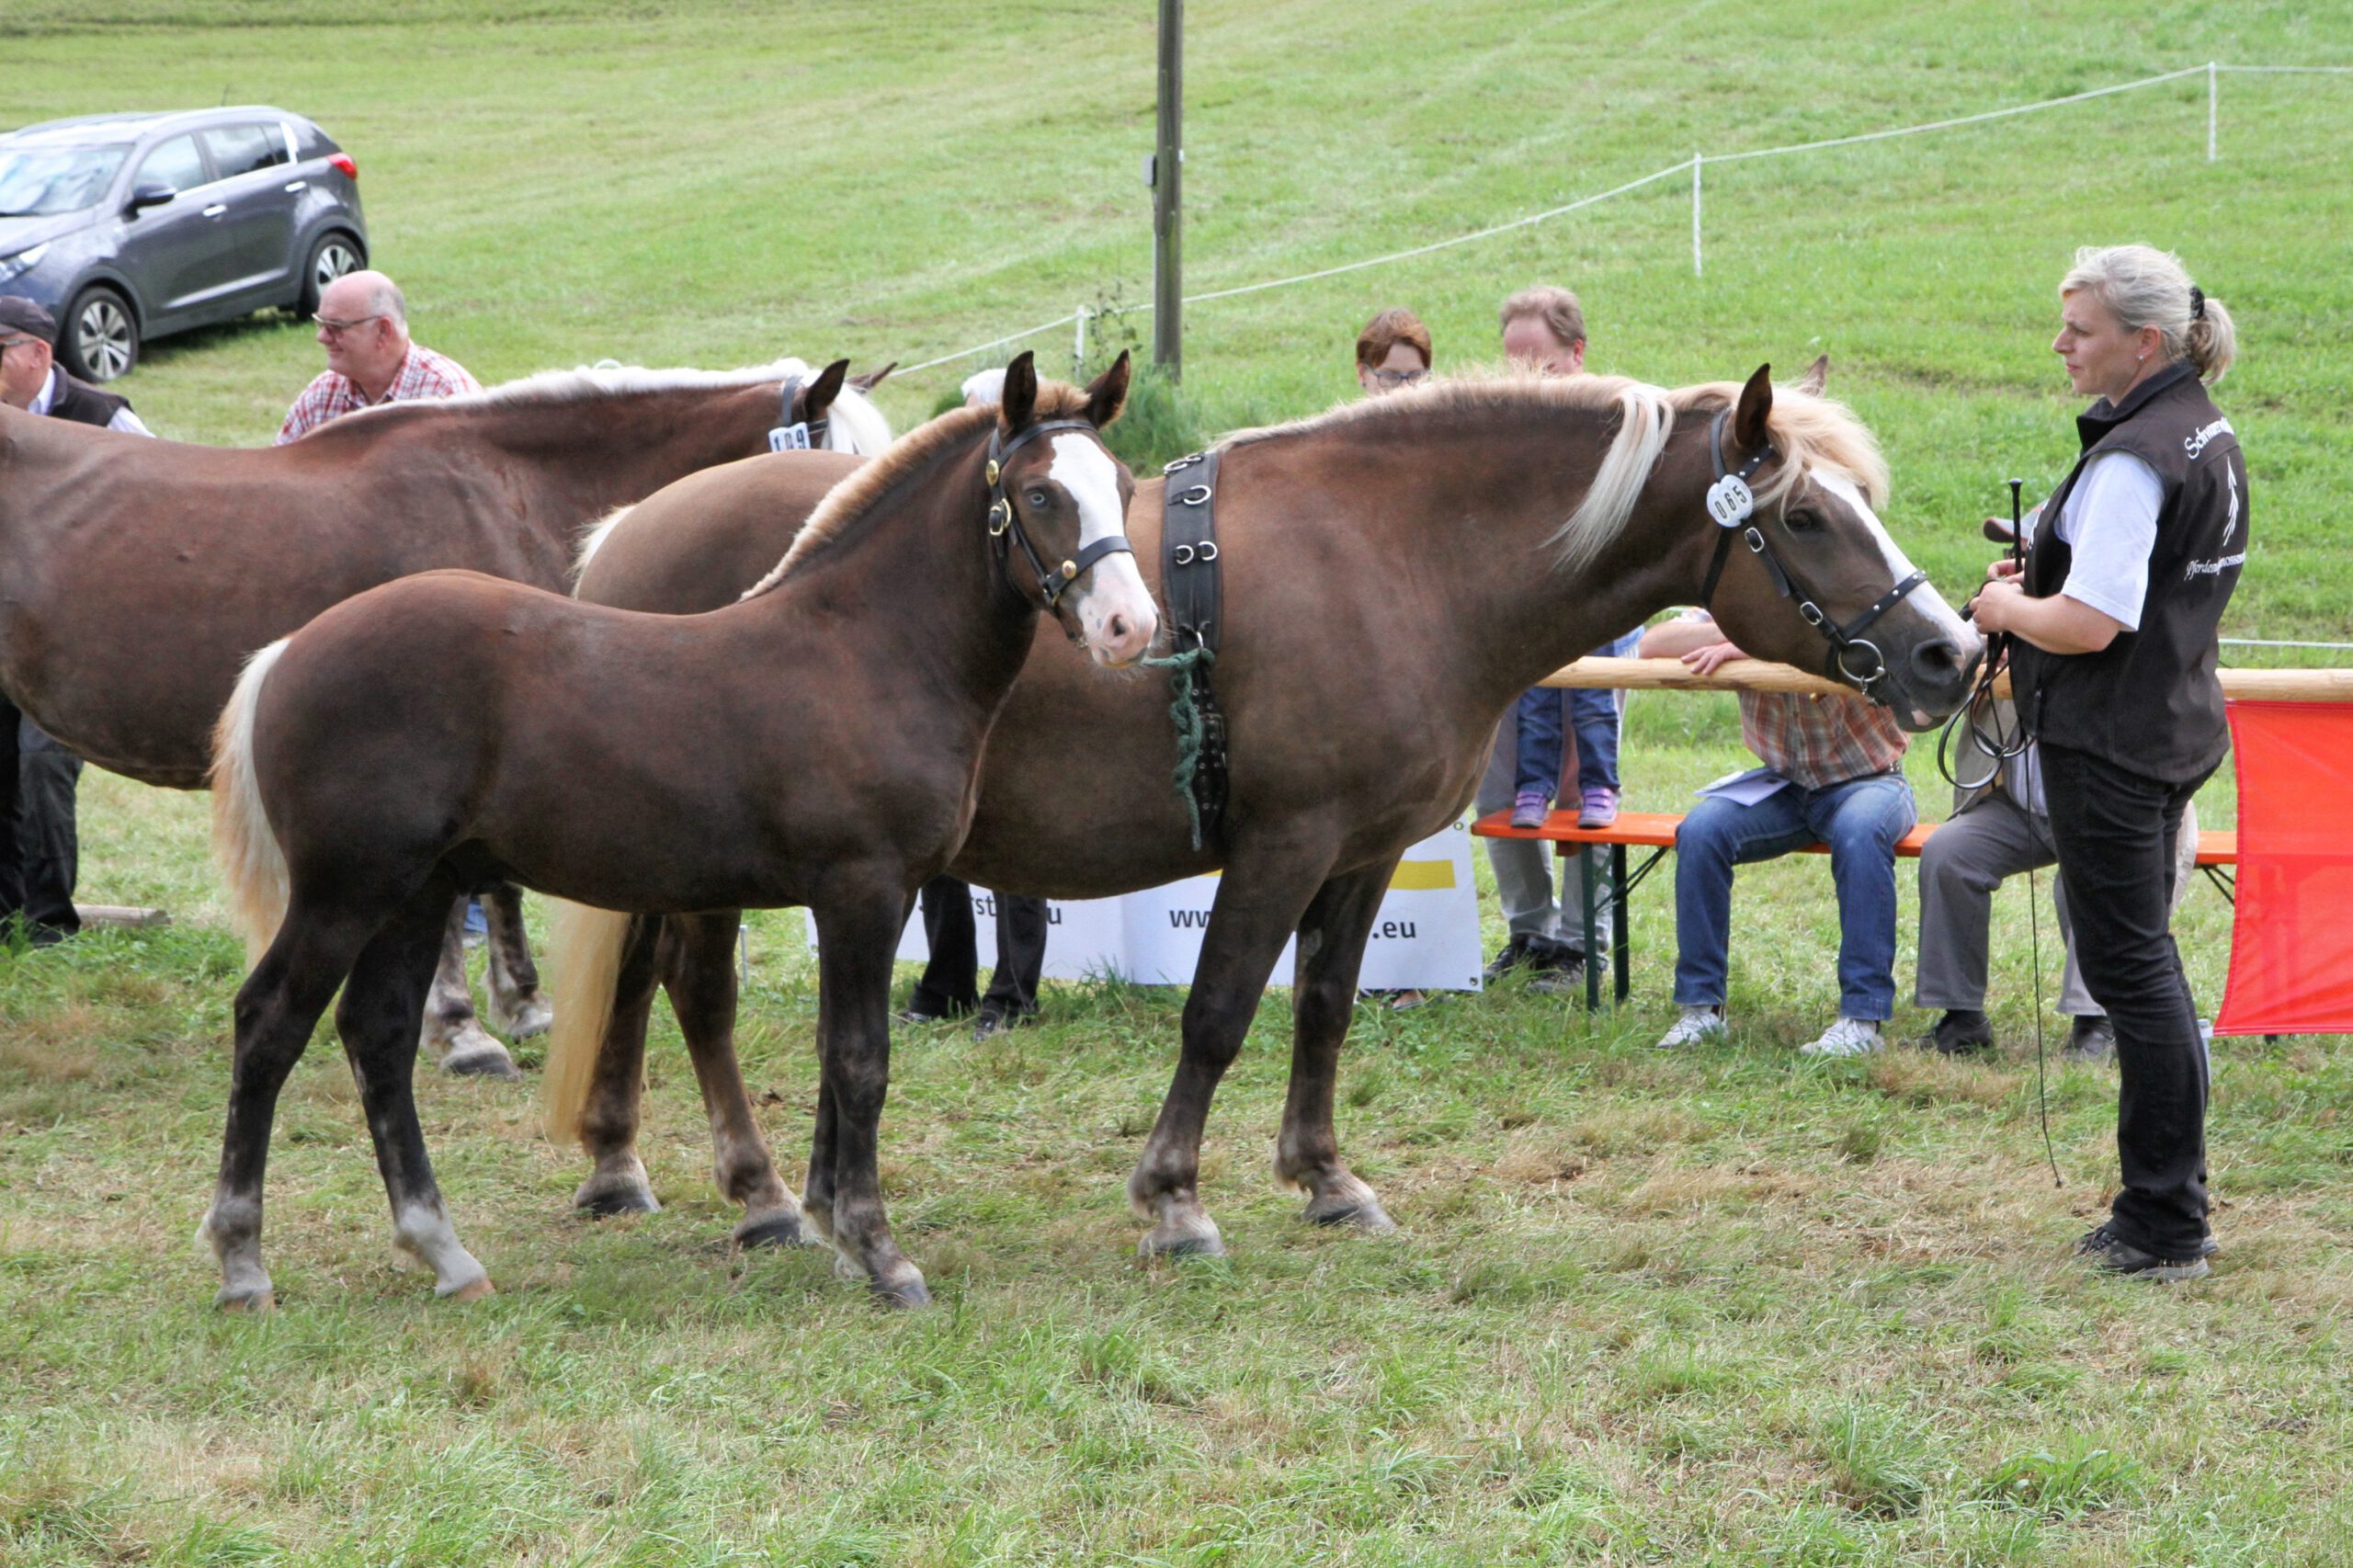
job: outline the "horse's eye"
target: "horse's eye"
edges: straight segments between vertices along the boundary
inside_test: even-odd
[[[1787,514],[1785,524],[1791,532],[1800,533],[1813,531],[1820,527],[1820,518],[1814,514],[1804,509]]]
[[[1027,499],[1029,506],[1034,509],[1041,509],[1049,506],[1050,498],[1047,493],[1041,490],[1033,490],[1028,493]]]

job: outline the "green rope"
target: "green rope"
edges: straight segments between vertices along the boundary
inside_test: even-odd
[[[1143,666],[1171,670],[1171,717],[1177,742],[1177,758],[1173,774],[1173,786],[1188,809],[1191,847],[1198,852],[1202,846],[1202,831],[1199,801],[1194,790],[1205,736],[1204,723],[1194,692],[1193,673],[1198,667],[1205,676],[1214,662],[1214,653],[1206,646],[1199,646],[1165,658],[1146,657],[1140,662]]]

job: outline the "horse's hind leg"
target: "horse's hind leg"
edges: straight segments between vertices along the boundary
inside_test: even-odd
[[[660,1208],[637,1150],[646,1036],[657,982],[656,952],[665,943],[665,917],[638,915],[631,923],[616,980],[612,1010],[579,1119],[580,1142],[595,1162],[595,1169],[574,1194],[574,1207],[599,1217],[631,1211],[657,1211]]]
[[[1397,860],[1395,857],[1334,879],[1320,890],[1301,923],[1294,989],[1294,1056],[1274,1167],[1279,1177],[1309,1192],[1304,1217],[1320,1224],[1347,1224],[1379,1233],[1395,1228],[1370,1187],[1349,1171],[1338,1156],[1333,1118],[1337,1061],[1351,1021],[1363,952]]]
[[[888,1304],[913,1307],[931,1300],[919,1269],[901,1253],[888,1225],[877,1169],[879,1123],[889,1085],[889,973],[904,902],[893,892],[876,898],[853,888],[846,895],[811,905],[820,930],[819,1037],[824,1085],[820,1108],[821,1121],[830,1113],[831,1136],[821,1137],[819,1147],[831,1174],[823,1187],[813,1155],[810,1190],[813,1206],[822,1189],[828,1212],[830,1239],[845,1263],[863,1274],[875,1295]]]
[[[458,1241],[434,1179],[415,1107],[413,1076],[421,1017],[433,978],[449,904],[449,884],[438,876],[403,906],[359,954],[337,1009],[336,1024],[359,1084],[362,1101],[394,1221],[394,1243],[434,1269],[438,1295],[465,1302],[493,1292],[485,1269]]]
[[[486,975],[490,1022],[494,1028],[517,1041],[544,1033],[551,1024],[552,1008],[541,990],[540,977],[529,949],[522,912],[520,889],[511,882],[500,882],[481,896],[488,926]]]
[[[480,1026],[467,982],[463,947],[463,924],[466,900],[459,897],[449,910],[438,964],[424,1017],[421,1045],[430,1054],[438,1054],[442,1072],[517,1080],[522,1076],[504,1046]]]
[[[365,921],[319,919],[299,896],[290,905],[277,938],[239,991],[234,1005],[234,1054],[222,1153],[215,1197],[199,1230],[219,1260],[223,1280],[215,1303],[225,1310],[266,1311],[275,1303],[271,1282],[261,1260],[260,1241],[264,1178],[277,1097],[321,1016],[348,971],[365,936]]]
[[[662,973],[697,1074],[714,1140],[714,1177],[722,1191],[746,1210],[733,1233],[739,1245],[793,1244],[803,1240],[801,1210],[779,1176],[750,1105],[734,1051],[737,981],[734,959],[741,913],[730,910],[672,918],[660,958]]]
[[[1218,1082],[1237,1053],[1283,944],[1296,927],[1330,860],[1292,846],[1269,852],[1238,846],[1220,883],[1199,961],[1183,1014],[1181,1058],[1174,1079],[1128,1188],[1131,1205],[1154,1226],[1138,1245],[1145,1256],[1222,1253],[1223,1244],[1217,1227],[1201,1204],[1198,1193],[1199,1149],[1209,1107]]]

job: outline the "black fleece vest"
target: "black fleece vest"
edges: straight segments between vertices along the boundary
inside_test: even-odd
[[[2163,487],[2140,625],[2096,653],[2064,655],[2041,652],[2019,641],[2011,655],[2020,710],[2032,732],[2046,743],[2086,752],[2162,783],[2186,783],[2202,777],[2219,764],[2229,744],[2217,668],[2217,629],[2245,561],[2249,526],[2246,474],[2237,437],[2186,361],[2154,375],[2114,407],[2103,399],[2077,419],[2083,455],[2043,507],[2025,569],[2025,591],[2039,598],[2062,592],[2072,562],[2072,550],[2056,536],[2063,507],[2088,463],[2098,453],[2127,451],[2147,462]]]
[[[50,415],[100,427],[108,426],[117,413],[130,406],[129,400],[82,382],[59,369],[60,386],[49,411]]]

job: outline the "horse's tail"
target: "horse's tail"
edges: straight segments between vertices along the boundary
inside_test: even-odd
[[[245,939],[249,968],[267,949],[284,917],[288,898],[288,869],[284,855],[267,818],[254,770],[254,720],[262,687],[289,641],[281,638],[254,654],[248,661],[215,728],[211,774],[214,857],[227,887],[233,921]]]
[[[572,593],[576,597],[580,581],[585,574],[597,552],[614,530],[624,522],[633,509],[633,506],[621,506],[614,508],[583,531],[576,546],[569,574]]]
[[[542,1079],[543,1129],[555,1142],[580,1137],[579,1124],[613,1010],[619,971],[631,927],[632,915],[559,900],[553,901],[545,955],[551,985],[552,1023],[548,1037]]]

